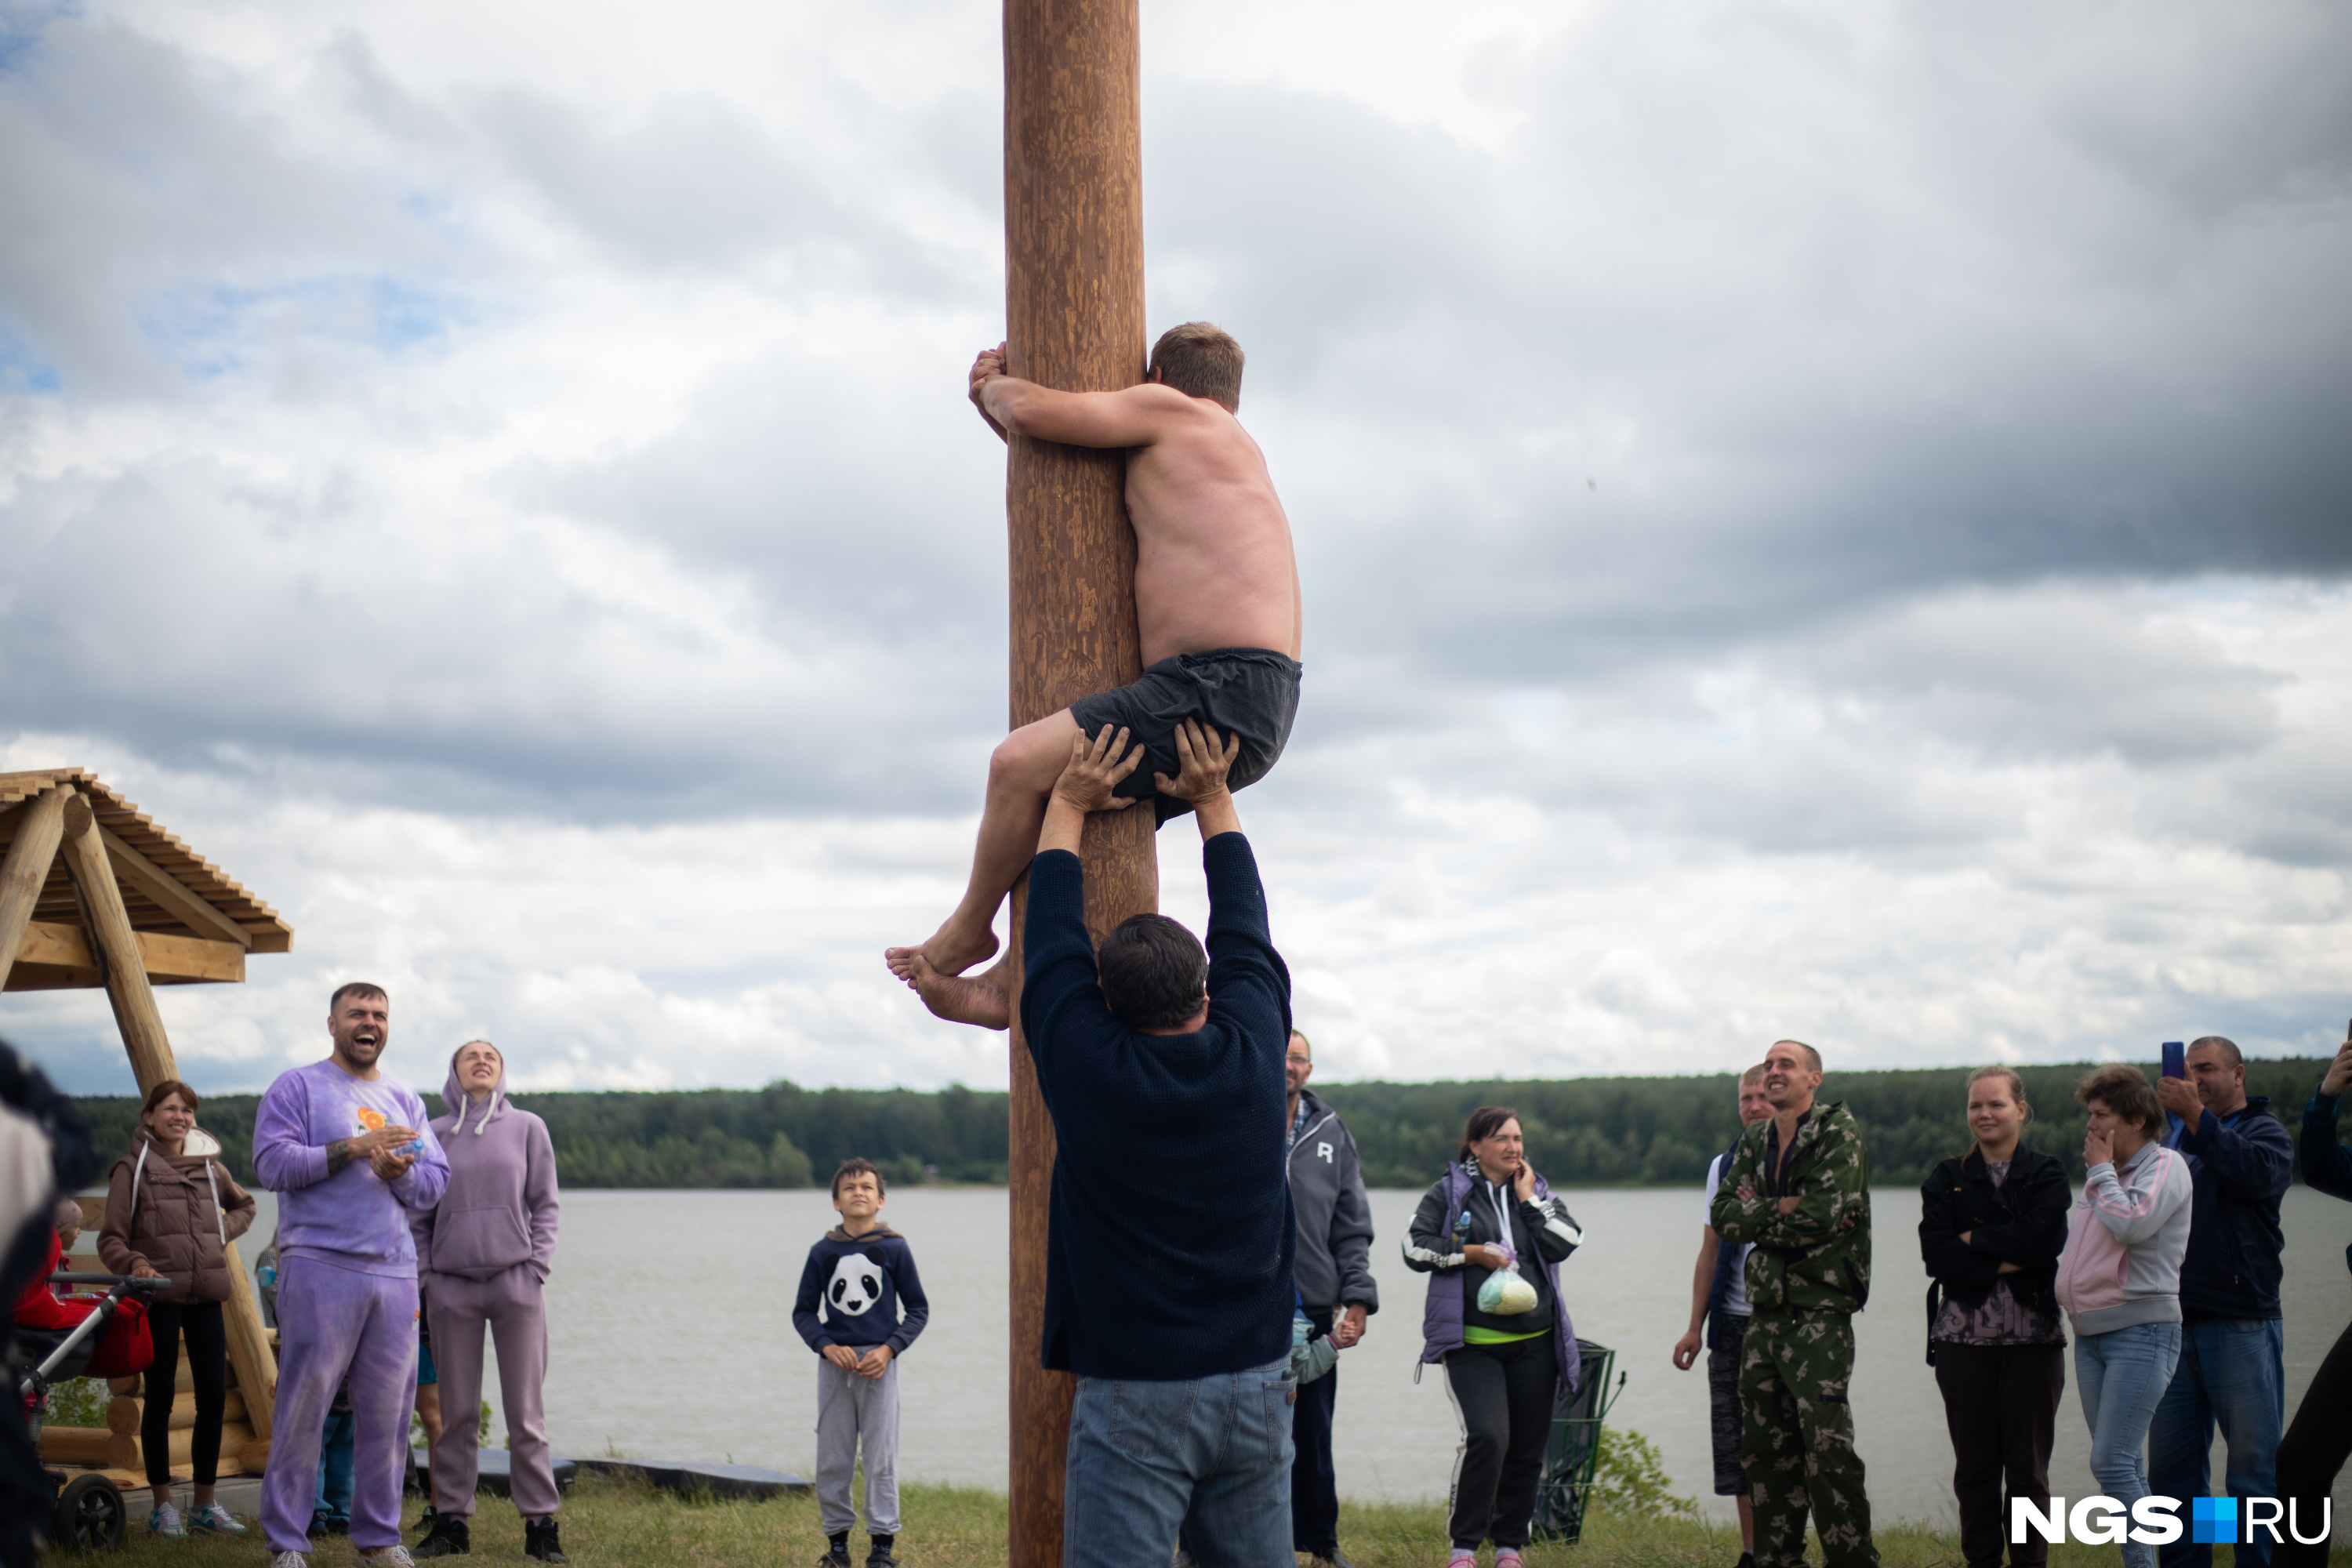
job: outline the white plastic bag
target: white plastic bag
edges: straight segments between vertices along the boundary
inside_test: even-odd
[[[1536,1289],[1518,1272],[1513,1258],[1492,1272],[1481,1285],[1477,1296],[1477,1307],[1481,1312],[1496,1316],[1509,1316],[1528,1312],[1538,1304]]]

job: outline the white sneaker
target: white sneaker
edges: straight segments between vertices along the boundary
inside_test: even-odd
[[[181,1516],[175,1508],[167,1503],[151,1512],[148,1521],[148,1531],[151,1535],[174,1540],[184,1539],[187,1533]]]
[[[246,1527],[239,1523],[216,1501],[194,1509],[186,1518],[187,1529],[196,1531],[242,1535],[246,1532]]]
[[[395,1543],[379,1549],[372,1552],[358,1552],[358,1561],[376,1568],[415,1568],[415,1562],[404,1546]]]
[[[268,1568],[309,1568],[309,1560],[306,1554],[293,1551],[283,1551],[273,1554]]]

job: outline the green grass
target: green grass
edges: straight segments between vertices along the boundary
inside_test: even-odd
[[[568,1495],[561,1517],[564,1549],[583,1568],[810,1568],[824,1550],[814,1498],[789,1497],[765,1502],[722,1501],[673,1494],[645,1486],[588,1477]],[[1728,1526],[1602,1513],[1589,1521],[1581,1544],[1538,1543],[1527,1553],[1529,1568],[1728,1568],[1739,1556],[1737,1531]],[[1007,1502],[1002,1495],[977,1489],[911,1483],[902,1488],[903,1531],[898,1552],[909,1568],[1004,1568]],[[1360,1568],[1443,1568],[1447,1547],[1441,1505],[1343,1505],[1339,1531],[1343,1548]],[[257,1529],[239,1540],[202,1537],[169,1543],[144,1535],[144,1499],[134,1499],[133,1530],[121,1568],[257,1568],[266,1559]],[[1880,1531],[1876,1542],[1885,1568],[1959,1568],[1957,1539],[1924,1529],[1896,1526]],[[472,1524],[472,1561],[523,1564],[521,1521],[505,1500],[483,1496]],[[2116,1568],[2116,1549],[2069,1545],[2053,1549],[2051,1568]],[[317,1542],[313,1568],[352,1568],[357,1555],[346,1538]],[[404,1514],[411,1541],[422,1504],[411,1499]],[[2330,1564],[2352,1568],[2352,1551],[2337,1550]],[[853,1557],[863,1562],[864,1541],[853,1535]]]

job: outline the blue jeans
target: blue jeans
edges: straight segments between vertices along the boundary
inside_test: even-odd
[[[1202,1568],[1291,1568],[1291,1399],[1297,1386],[1286,1357],[1242,1372],[1173,1382],[1078,1379],[1069,1429],[1065,1510],[1064,1568],[1166,1568],[1181,1527]]]
[[[328,1414],[321,1440],[314,1513],[323,1514],[339,1523],[349,1524],[354,1490],[356,1417],[351,1411]]]
[[[2179,1364],[2155,1415],[2149,1439],[2150,1482],[2156,1493],[2185,1499],[2210,1494],[2210,1451],[2217,1420],[2227,1447],[2225,1479],[2228,1494],[2239,1500],[2242,1529],[2246,1497],[2275,1497],[2275,1459],[2284,1424],[2282,1320],[2213,1320],[2185,1325]],[[2211,1568],[2213,1546],[2191,1543],[2185,1531],[2181,1539],[2158,1549],[2161,1568]],[[2237,1568],[2267,1568],[2273,1544],[2267,1531],[2256,1531],[2257,1541],[2235,1548]]]
[[[2150,1492],[2142,1449],[2152,1418],[2180,1358],[2181,1324],[2169,1322],[2137,1325],[2101,1334],[2077,1334],[2074,1349],[2078,1394],[2091,1434],[2090,1468],[2103,1493],[2128,1508]],[[2121,1548],[2126,1568],[2156,1568],[2156,1548],[2126,1540]],[[2186,1534],[2187,1509],[2181,1514]]]

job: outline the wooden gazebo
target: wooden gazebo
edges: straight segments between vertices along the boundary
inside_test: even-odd
[[[154,1083],[180,1076],[152,991],[153,985],[242,982],[247,954],[289,952],[293,931],[275,911],[86,770],[65,768],[0,774],[0,991],[104,987],[142,1096]],[[233,1289],[226,1317],[233,1384],[222,1448],[222,1475],[259,1472],[267,1459],[276,1383],[276,1362],[249,1279],[233,1247],[228,1258]],[[139,1445],[140,1390],[135,1379],[116,1380],[105,1428],[46,1427],[40,1449],[46,1461],[110,1469],[123,1484],[145,1484]],[[185,1466],[194,1401],[175,1400],[172,1462]],[[181,1387],[188,1388],[188,1363],[182,1359]],[[96,1213],[84,1240],[94,1245]],[[78,1252],[72,1266],[92,1266]]]

